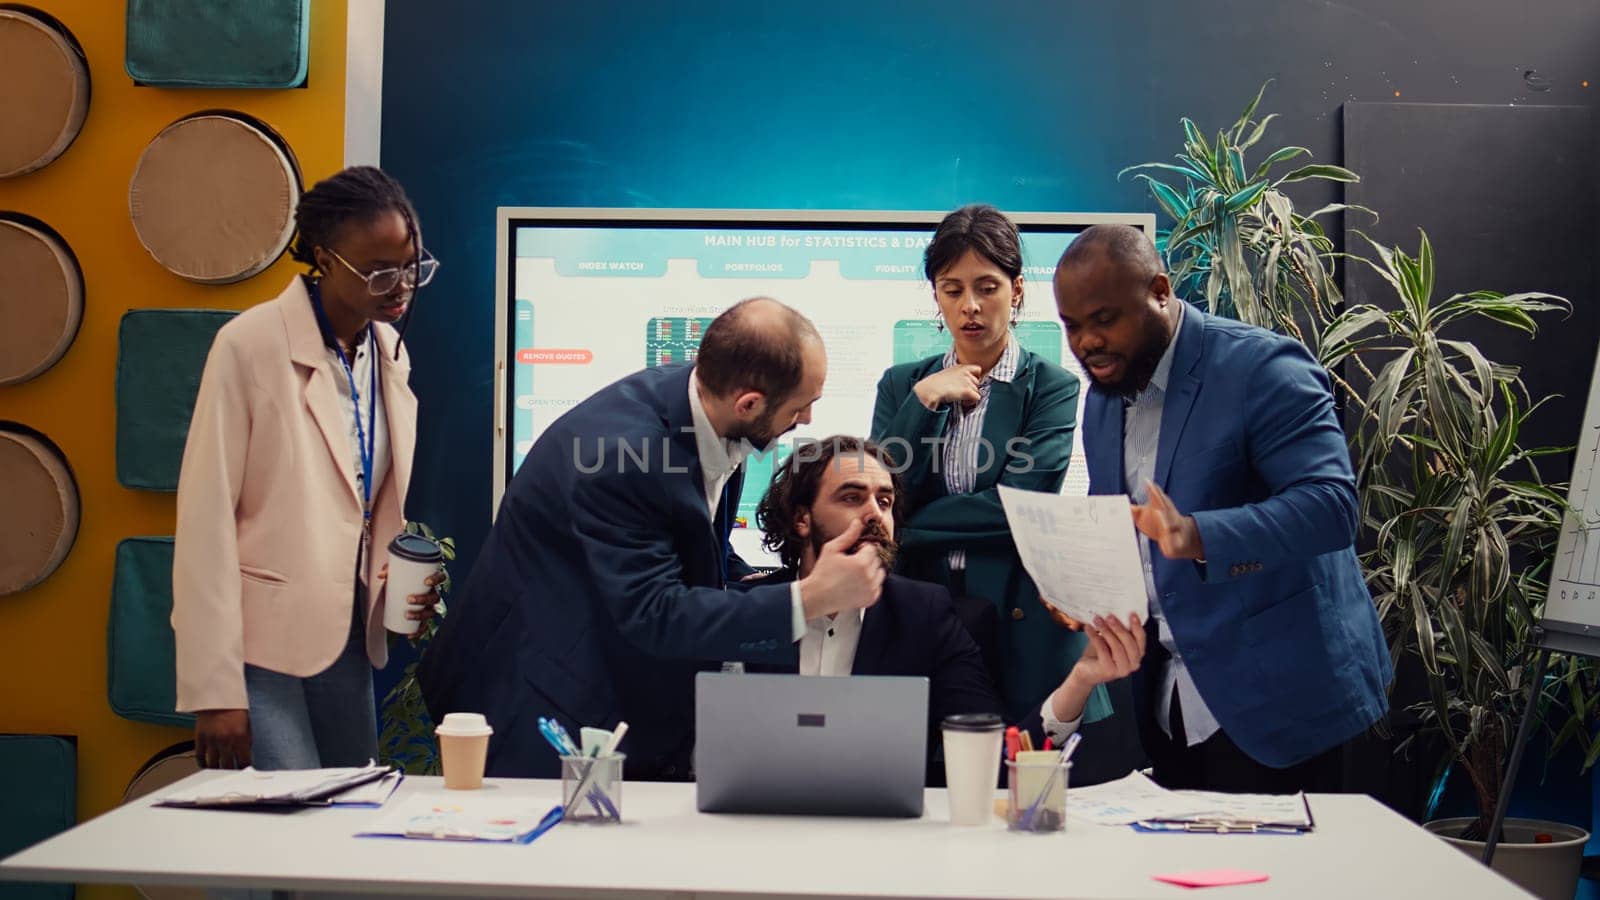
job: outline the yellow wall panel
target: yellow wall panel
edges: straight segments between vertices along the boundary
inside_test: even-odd
[[[63,565],[43,583],[22,594],[0,598],[0,732],[72,734],[78,737],[78,807],[80,820],[114,807],[136,768],[155,752],[188,736],[184,730],[126,721],[110,711],[106,690],[106,626],[116,543],[125,536],[173,533],[174,495],[127,490],[116,483],[114,378],[119,318],[128,309],[156,307],[244,308],[274,296],[298,267],[285,256],[264,272],[237,285],[211,286],[189,283],[166,272],[141,247],[128,218],[128,180],[146,143],[176,118],[204,109],[231,108],[256,116],[280,133],[296,153],[307,186],[341,168],[343,159],[346,46],[344,2],[318,0],[312,4],[308,87],[288,90],[220,90],[135,87],[123,69],[125,23],[122,4],[99,0],[33,0],[32,4],[64,22],[84,47],[92,79],[92,105],[82,133],[64,155],[41,171],[0,181],[0,209],[24,212],[50,224],[69,242],[84,269],[86,313],[75,343],[57,365],[33,381],[0,389],[0,417],[39,429],[61,446],[73,468],[82,498],[82,521],[75,546]],[[90,888],[79,896],[121,896],[121,891]],[[5,514],[4,486],[0,484],[0,514]]]

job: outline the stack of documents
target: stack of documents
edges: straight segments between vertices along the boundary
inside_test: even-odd
[[[272,771],[260,771],[249,768],[169,793],[157,800],[155,805],[191,808],[229,808],[244,809],[268,807],[327,806],[381,806],[396,789],[404,774],[387,765],[370,764],[362,767]]]
[[[1141,830],[1210,833],[1303,833],[1313,829],[1314,823],[1303,793],[1281,795],[1220,793],[1197,791],[1168,791],[1137,771],[1117,781],[1068,791],[1067,810],[1069,817],[1092,824],[1122,826],[1133,825]]]
[[[1021,490],[1001,485],[999,493],[1019,556],[1042,598],[1079,623],[1091,623],[1097,615],[1127,623],[1133,612],[1148,620],[1148,592],[1129,500],[1126,495],[1066,496]]]

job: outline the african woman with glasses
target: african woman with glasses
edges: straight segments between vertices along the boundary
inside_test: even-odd
[[[206,363],[187,439],[179,481],[173,586],[178,710],[196,714],[196,759],[205,767],[287,769],[361,765],[377,755],[372,670],[388,660],[382,610],[387,603],[410,603],[409,619],[424,620],[434,615],[436,574],[427,594],[388,598],[385,588],[387,544],[401,529],[415,435],[416,401],[408,386],[409,364],[400,339],[417,288],[429,283],[439,264],[424,249],[416,212],[400,185],[375,167],[352,167],[318,183],[299,200],[292,257],[310,268],[274,299],[246,310],[218,332]]]

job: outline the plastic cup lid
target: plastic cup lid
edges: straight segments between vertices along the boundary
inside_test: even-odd
[[[436,733],[447,736],[479,736],[492,734],[493,730],[488,724],[484,715],[479,713],[450,713],[445,716],[443,722],[436,728]]]
[[[389,551],[392,555],[415,562],[440,562],[443,558],[442,550],[436,542],[420,534],[400,533],[389,543]]]
[[[963,732],[984,732],[1000,730],[1004,727],[1000,715],[984,713],[985,714],[962,714],[946,716],[942,721],[942,725],[945,730]]]

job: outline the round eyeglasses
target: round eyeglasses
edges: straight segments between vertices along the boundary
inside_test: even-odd
[[[353,274],[366,281],[369,294],[376,296],[387,295],[403,284],[406,289],[412,290],[430,283],[441,263],[424,250],[424,257],[414,265],[378,269],[368,273],[362,273],[330,247],[328,252]]]

